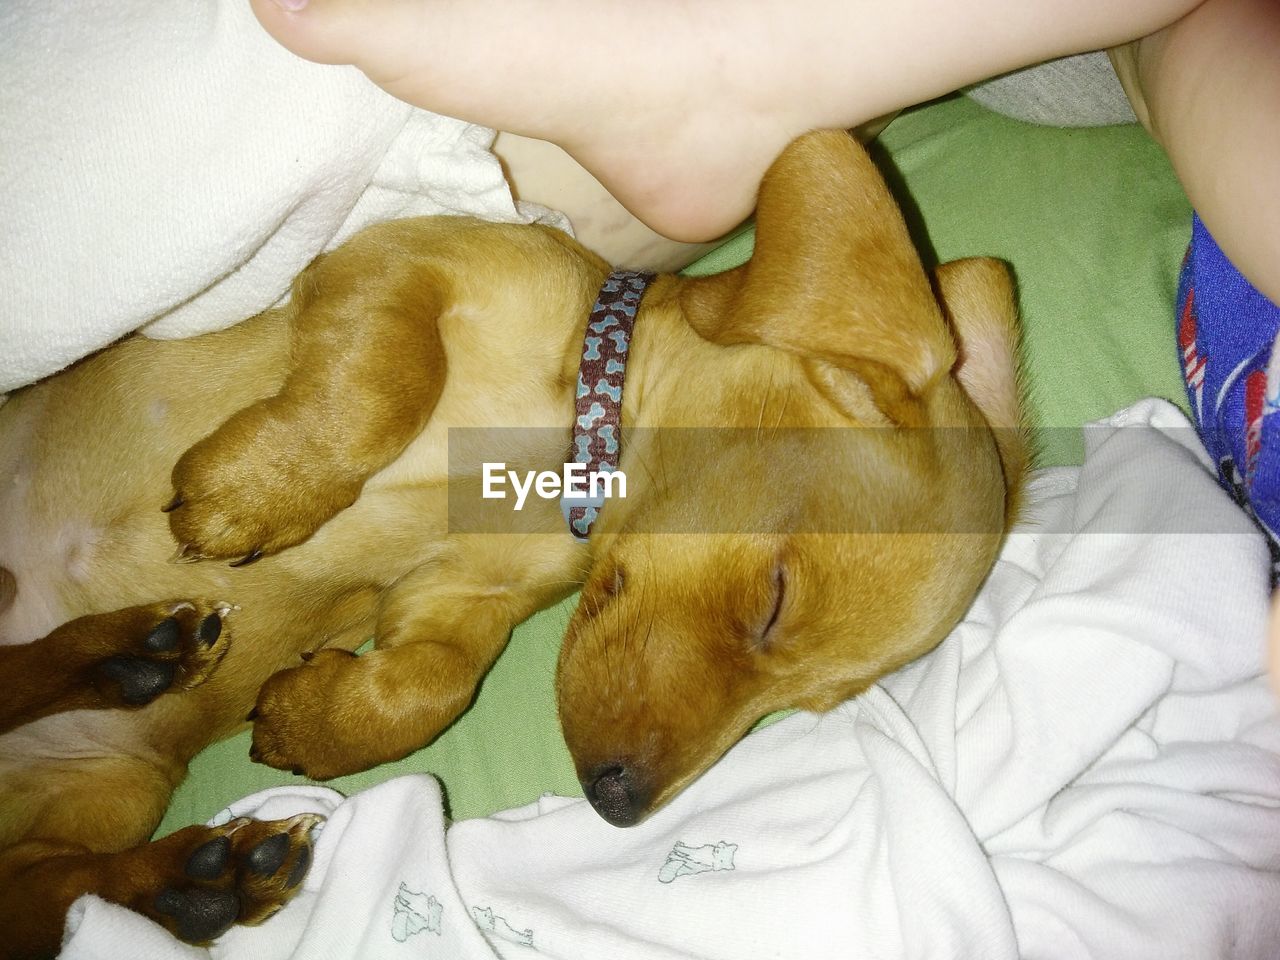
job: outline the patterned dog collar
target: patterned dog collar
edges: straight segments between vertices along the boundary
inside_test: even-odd
[[[621,444],[621,405],[629,347],[639,304],[654,275],[627,271],[615,271],[606,279],[589,316],[576,388],[573,445],[574,462],[584,464],[588,476],[617,471]],[[573,536],[580,542],[586,541],[605,498],[604,494],[588,491],[584,494],[564,494],[561,499],[561,508]]]

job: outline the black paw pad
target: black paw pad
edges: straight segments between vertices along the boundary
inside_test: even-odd
[[[102,662],[99,668],[103,676],[118,685],[122,699],[126,704],[138,706],[148,704],[172,685],[176,672],[176,666],[172,663],[156,663],[151,661],[126,657],[112,657]]]
[[[311,850],[309,846],[304,846],[299,852],[297,860],[291,869],[285,884],[286,889],[292,889],[302,882],[308,870],[311,859]]]
[[[193,943],[200,943],[218,937],[234,924],[239,915],[240,903],[238,896],[231,892],[197,887],[183,891],[167,888],[156,897],[155,906],[157,911],[176,920],[175,934],[182,940]]]
[[[290,839],[287,833],[278,833],[258,843],[249,853],[246,858],[246,863],[250,870],[260,875],[269,876],[275,873],[282,865],[289,851],[290,845]]]
[[[197,632],[197,637],[204,646],[212,646],[220,636],[222,628],[222,620],[220,615],[216,612],[208,615],[200,622]]]
[[[181,626],[175,618],[169,617],[162,621],[148,634],[143,643],[144,647],[149,651],[159,653],[172,651],[176,649],[181,639]]]
[[[228,836],[221,836],[210,840],[198,847],[190,856],[183,871],[188,877],[201,880],[213,880],[219,877],[227,866],[231,851],[231,842]]]

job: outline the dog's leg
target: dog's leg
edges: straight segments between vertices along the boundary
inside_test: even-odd
[[[81,617],[66,623],[45,637],[28,644],[0,646],[0,688],[6,692],[0,700],[0,734],[50,714],[75,709],[132,708],[144,706],[169,690],[188,690],[204,682],[221,661],[230,644],[230,632],[224,622],[231,608],[228,604],[193,601],[170,601]]]
[[[315,262],[295,283],[288,311],[291,337],[290,364],[281,392],[238,412],[182,456],[173,471],[174,496],[168,507],[171,529],[179,545],[179,559],[238,558],[242,564],[302,542],[356,499],[368,477],[395,459],[421,431],[439,398],[445,378],[445,358],[438,322],[447,301],[437,271],[369,249],[371,240],[360,238]]]
[[[418,569],[387,594],[380,612],[374,649],[359,657],[337,650],[321,650],[298,667],[278,673],[262,686],[254,713],[254,758],[273,766],[325,779],[362,770],[402,757],[431,741],[471,703],[478,683],[505,646],[513,626],[538,609],[564,596],[573,584],[564,567],[548,563],[544,547],[541,566],[530,557],[522,558],[516,544],[501,546],[512,582],[500,590],[484,582],[483,569],[493,569],[494,558],[479,556],[493,544],[469,543],[451,560]]]
[[[297,892],[311,862],[311,830],[322,818],[307,813],[285,821],[236,820],[221,827],[190,826],[158,841],[114,853],[94,853],[71,844],[31,839],[0,852],[0,929],[5,930],[0,957],[17,958],[52,956],[57,950],[68,908],[82,894],[92,893],[146,915],[186,942],[204,943],[222,934],[234,923],[256,924],[278,911]]]

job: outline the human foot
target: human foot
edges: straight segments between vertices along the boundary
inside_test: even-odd
[[[733,0],[650,0],[641,9],[623,0],[395,0],[250,0],[261,23],[280,43],[302,57],[324,63],[353,64],[393,95],[431,111],[558,144],[596,177],[632,214],[672,240],[713,240],[749,215],[761,176],[787,143],[808,129],[857,127],[871,119],[1008,70],[1054,57],[1121,43],[1166,24],[1200,0],[1137,0],[1120,6],[1109,0],[985,0],[975,6],[936,0],[897,5],[868,0],[755,0],[746,6]]]
[[[795,108],[776,95],[760,71],[721,70],[716,64],[725,56],[769,61],[759,49],[733,49],[722,22],[734,14],[720,4],[661,4],[638,19],[631,5],[577,0],[516,0],[495,11],[490,5],[448,0],[312,0],[296,10],[285,9],[291,0],[251,0],[260,22],[279,42],[302,57],[324,63],[351,63],[398,98],[443,114],[556,143],[583,165],[633,214],[664,236],[683,241],[714,240],[749,216],[761,174],[790,140],[815,125],[806,97]]]

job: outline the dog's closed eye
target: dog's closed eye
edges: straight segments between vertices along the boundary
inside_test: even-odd
[[[770,649],[775,631],[781,615],[786,595],[786,570],[780,561],[775,566],[772,573],[772,594],[773,602],[766,619],[762,621],[753,640],[753,645],[758,651],[766,652]]]

